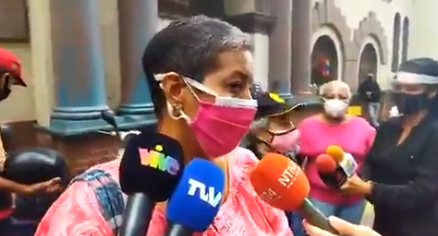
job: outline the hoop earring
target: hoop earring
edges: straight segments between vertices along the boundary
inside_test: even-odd
[[[167,102],[167,107],[168,113],[171,118],[176,120],[181,118],[182,116],[181,111],[181,107],[177,105],[173,105]]]

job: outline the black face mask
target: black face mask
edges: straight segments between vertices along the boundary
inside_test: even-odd
[[[12,91],[8,88],[4,88],[6,89],[0,89],[0,101],[2,101],[9,97],[9,96],[11,92]]]
[[[429,107],[430,99],[427,93],[415,94],[417,95],[402,93],[397,93],[393,95],[393,100],[398,109],[398,111],[404,115],[409,115],[414,114]]]

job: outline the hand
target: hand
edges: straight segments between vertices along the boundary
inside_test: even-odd
[[[32,185],[31,185],[29,190],[28,192],[29,194],[46,193],[50,193],[61,192],[63,188],[61,184],[61,178],[57,177],[50,180]]]
[[[0,150],[0,172],[3,172],[4,171],[4,167],[6,159],[6,154],[4,150]]]
[[[348,222],[333,216],[331,216],[330,218],[329,216],[329,221],[330,225],[334,227],[338,232],[339,230],[340,235],[357,236],[381,236],[381,235],[370,228],[366,226],[352,224]],[[311,225],[306,222],[303,222],[303,225],[306,232],[309,236],[336,236],[336,235],[329,232],[321,229],[317,227]]]
[[[371,182],[367,182],[363,180],[358,176],[354,175],[349,178],[348,177],[346,181],[340,188],[340,189],[343,193],[350,194],[355,194],[366,195],[370,194],[372,186]]]

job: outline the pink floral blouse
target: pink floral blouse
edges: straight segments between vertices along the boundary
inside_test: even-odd
[[[257,161],[254,155],[248,150],[242,148],[238,148],[227,156],[229,164],[230,184],[230,188],[228,196],[226,200],[223,204],[214,222],[204,233],[194,234],[196,236],[293,236],[283,211],[275,209],[266,204],[257,196],[252,187],[248,175],[248,171],[256,165]],[[76,182],[68,188],[52,206],[42,220],[36,232],[35,236],[115,236],[113,232],[108,224],[100,213],[98,204],[93,192],[86,182]],[[150,226],[147,236],[163,236],[166,226],[165,215],[161,209],[156,208]],[[96,167],[107,170],[116,179],[118,179],[118,173],[119,161],[116,160]]]

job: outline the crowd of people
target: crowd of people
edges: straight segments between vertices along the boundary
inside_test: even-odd
[[[371,124],[361,117],[348,115],[347,110],[353,93],[346,83],[335,80],[320,86],[317,102],[294,98],[286,101],[273,92],[265,91],[253,81],[254,69],[251,40],[248,35],[226,22],[204,16],[195,16],[187,19],[175,20],[155,35],[146,46],[142,61],[158,121],[157,132],[177,140],[183,148],[185,164],[195,157],[204,157],[219,167],[225,174],[225,185],[220,210],[214,221],[206,230],[195,235],[215,236],[290,235],[330,236],[335,235],[310,224],[296,211],[284,211],[272,207],[256,196],[248,174],[267,153],[273,152],[285,155],[300,166],[309,180],[310,188],[309,201],[326,216],[329,222],[341,235],[358,236],[438,236],[438,227],[434,226],[438,219],[438,157],[438,145],[434,145],[438,136],[438,62],[430,58],[412,59],[402,63],[393,81],[389,93],[400,114],[385,121],[378,121],[374,115]],[[76,177],[52,205],[39,223],[35,236],[117,236],[123,214],[125,197],[120,189],[119,176],[120,158],[97,166]],[[329,185],[317,170],[316,159],[331,145],[337,145],[354,158],[358,165],[355,174],[346,179],[338,189]],[[0,205],[0,231],[3,235],[11,224],[11,193],[30,195],[39,192],[49,193],[61,189],[58,177],[46,181],[25,185],[0,176]],[[4,50],[0,50],[0,89],[3,100],[9,94],[11,85],[25,85],[16,66],[20,61]],[[380,99],[380,89],[372,74],[359,88],[359,95],[370,104],[370,111],[374,112]],[[168,202],[159,202],[155,208],[147,236],[163,235],[166,227],[165,211]],[[373,228],[359,225],[367,202],[374,206],[375,217]],[[301,120],[296,120],[294,114],[304,107],[313,109],[314,114]]]

